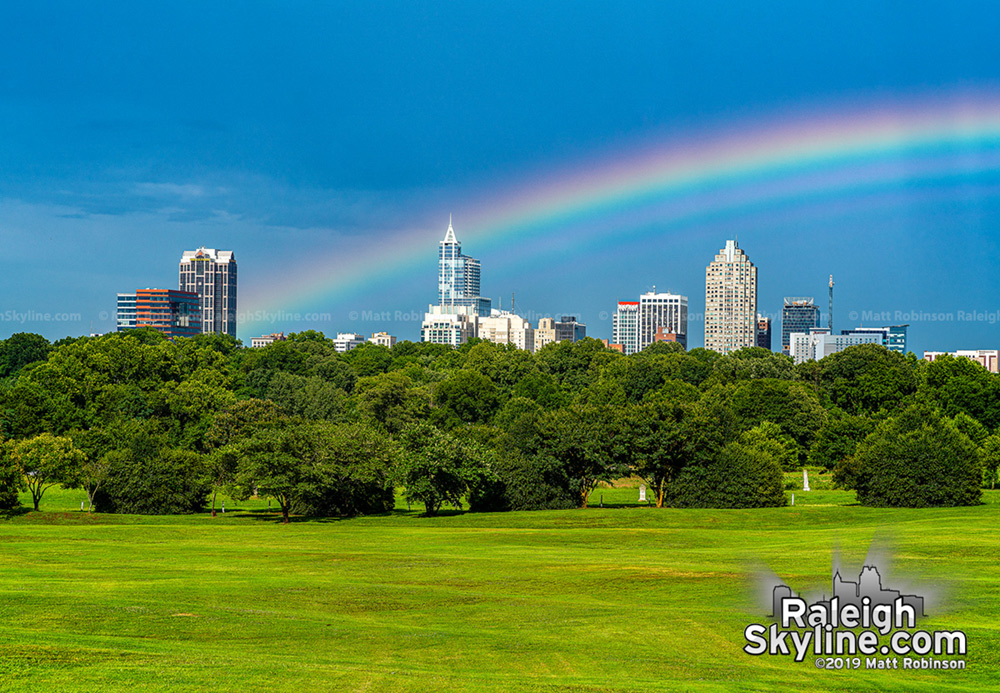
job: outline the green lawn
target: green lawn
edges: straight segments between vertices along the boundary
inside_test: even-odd
[[[42,510],[0,519],[0,691],[212,690],[379,691],[679,691],[767,690],[934,691],[1000,689],[1000,492],[987,494],[983,507],[936,510],[878,510],[853,506],[853,495],[813,482],[814,492],[795,491],[796,507],[747,511],[660,510],[636,506],[637,487],[598,488],[588,510],[421,517],[402,500],[393,516],[279,524],[263,502],[227,506],[226,516],[146,517],[91,515],[79,512],[80,492],[53,490],[43,499]],[[797,588],[821,590],[829,584],[831,551],[839,545],[846,563],[857,566],[876,536],[895,546],[895,571],[948,597],[926,626],[965,630],[970,640],[967,671],[825,671],[785,658],[748,656],[742,652],[744,626],[765,618],[753,595],[751,574],[767,565]]]

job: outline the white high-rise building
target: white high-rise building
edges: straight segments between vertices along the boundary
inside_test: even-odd
[[[364,335],[355,333],[338,333],[337,337],[332,340],[336,353],[345,353],[363,344],[367,341]]]
[[[686,296],[667,293],[657,293],[653,291],[640,295],[639,308],[638,337],[637,351],[640,351],[656,341],[657,334],[671,334],[675,336],[674,340],[686,348],[687,340],[688,300]]]
[[[237,296],[237,265],[233,252],[201,247],[194,251],[184,251],[179,267],[179,289],[183,291],[196,292],[199,297],[202,333],[216,333],[236,336]]]
[[[618,301],[616,313],[613,317],[612,334],[612,343],[622,347],[622,353],[629,355],[638,352],[640,315],[640,302]]]
[[[729,240],[706,269],[705,347],[724,354],[740,349],[756,346],[757,320],[757,270],[744,251],[739,248],[735,240]]]
[[[438,344],[447,344],[456,347],[466,343],[470,339],[477,336],[477,320],[473,309],[466,306],[446,306],[430,305],[421,326],[421,342],[428,342]]]

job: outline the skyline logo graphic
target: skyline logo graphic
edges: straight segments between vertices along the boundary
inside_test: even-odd
[[[753,656],[792,656],[797,663],[812,655],[817,669],[966,669],[967,639],[964,631],[926,630],[917,626],[926,617],[926,594],[908,593],[884,584],[881,569],[888,561],[888,556],[873,557],[871,550],[858,573],[857,582],[845,580],[835,554],[830,594],[812,599],[801,596],[775,575],[768,582],[772,624],[751,623],[744,630],[745,652]]]

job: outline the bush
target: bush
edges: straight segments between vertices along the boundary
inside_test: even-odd
[[[982,464],[976,447],[951,421],[926,405],[912,405],[902,413],[884,422],[860,444],[853,459],[839,466],[835,473],[835,480],[839,485],[856,490],[858,499],[863,505],[887,507],[919,507],[975,505],[981,502]]]
[[[758,427],[743,434],[740,439],[725,446],[714,460],[685,467],[668,489],[668,501],[675,507],[732,508],[780,507],[786,504],[781,458],[787,454],[780,442],[767,438],[767,428]]]
[[[469,485],[468,501],[471,511],[538,510],[575,508],[580,503],[572,482],[559,462],[549,457],[528,457],[515,452],[504,452],[502,457],[492,463],[488,474],[479,474]]]
[[[203,510],[211,487],[201,457],[195,452],[165,448],[151,448],[138,453],[134,445],[132,449],[107,452],[108,478],[94,496],[94,508],[99,512],[158,515],[195,513]]]

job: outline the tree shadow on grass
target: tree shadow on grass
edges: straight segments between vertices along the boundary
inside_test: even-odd
[[[26,506],[21,506],[14,508],[0,511],[0,519],[5,521],[10,520],[16,517],[22,516],[32,512],[32,509]]]

